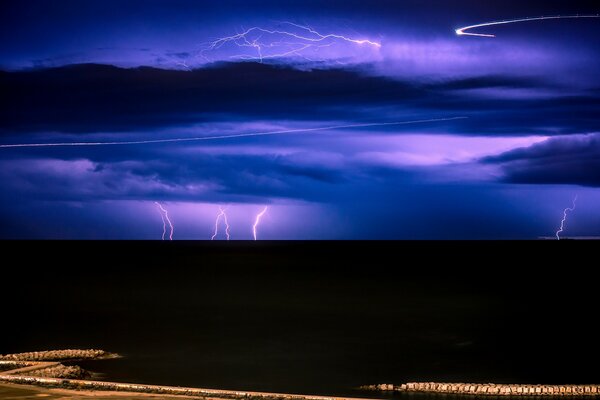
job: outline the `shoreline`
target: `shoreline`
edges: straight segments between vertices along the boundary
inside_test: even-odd
[[[444,395],[487,396],[535,397],[595,397],[600,396],[600,385],[594,384],[569,384],[555,385],[533,384],[505,384],[483,383],[457,383],[435,382],[412,382],[400,385],[388,384],[384,384],[364,386],[361,389],[373,391],[386,392],[401,392],[426,393]]]
[[[13,399],[19,399],[42,398],[50,400],[114,400],[144,400],[148,399],[175,400],[187,400],[198,399],[195,397],[184,396],[178,395],[162,395],[143,393],[119,392],[63,389],[59,388],[49,388],[33,385],[16,384],[0,382],[0,398],[7,397]]]
[[[247,391],[183,387],[111,382],[56,378],[49,378],[13,375],[0,375],[0,384],[24,385],[42,387],[48,389],[60,389],[76,391],[108,392],[125,393],[184,396],[192,398],[229,399],[235,400],[246,399],[296,400],[374,400],[376,399],[346,397],[293,394]]]
[[[88,359],[102,359],[118,357],[120,355],[98,350],[55,350],[48,351],[0,355],[0,365],[5,367],[0,373],[0,385],[13,385],[43,388],[49,390],[65,390],[77,393],[88,392],[113,394],[171,396],[181,396],[192,398],[237,400],[256,399],[279,400],[374,400],[365,398],[294,394],[250,391],[213,389],[143,384],[98,381],[81,378],[88,372],[76,366],[65,367],[60,361],[74,361]],[[390,393],[400,392],[411,393],[425,393],[443,395],[478,396],[547,397],[600,397],[600,385],[594,384],[577,385],[573,384],[560,385],[471,383],[410,382],[400,385],[384,384],[361,386],[360,390]]]

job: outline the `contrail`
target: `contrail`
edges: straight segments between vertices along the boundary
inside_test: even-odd
[[[217,237],[218,233],[219,223],[221,219],[222,217],[223,219],[226,227],[225,232],[227,240],[230,240],[230,235],[229,231],[230,227],[228,223],[227,216],[225,212],[227,210],[220,207],[219,208],[220,213],[216,217],[214,234],[212,235],[211,240],[213,240]]]
[[[137,145],[202,141],[208,141],[248,137],[263,136],[309,132],[313,132],[340,129],[363,128],[369,127],[392,126],[415,124],[458,120],[469,118],[465,116],[456,116],[458,117],[441,118],[405,121],[356,124],[339,125],[311,128],[292,129],[273,131],[235,134],[227,135],[180,138],[128,141],[81,142],[38,143],[10,144],[0,144],[0,148],[60,147],[71,146],[105,146],[128,145]]]
[[[253,235],[255,242],[257,239],[257,228],[263,215],[267,212],[268,206],[265,206],[263,210],[256,216],[255,222],[253,226]]]
[[[156,202],[155,203],[159,209],[159,210],[163,224],[163,229],[162,240],[165,240],[166,230],[166,226],[168,222],[170,229],[170,231],[169,240],[173,240],[173,236],[174,228],[172,223],[168,215],[168,212],[160,203]]]
[[[572,207],[566,208],[563,212],[563,217],[560,226],[559,230],[556,232],[556,236],[557,240],[560,240],[560,233],[562,233],[564,229],[564,225],[566,221],[567,217],[567,213],[568,211],[572,212],[575,210],[577,198],[577,194],[573,200]]]
[[[499,21],[489,22],[473,25],[468,26],[456,29],[455,33],[460,36],[464,35],[467,36],[472,36],[493,38],[497,36],[493,34],[479,33],[471,33],[466,31],[478,28],[517,23],[525,22],[546,20],[565,19],[592,18],[600,18],[600,13],[595,15],[577,15],[551,16],[531,17],[507,20]]]

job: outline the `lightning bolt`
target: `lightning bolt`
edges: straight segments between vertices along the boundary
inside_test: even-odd
[[[305,50],[331,46],[336,42],[344,42],[356,45],[366,45],[376,48],[381,48],[381,43],[366,39],[356,39],[338,34],[323,34],[310,27],[286,21],[279,24],[295,28],[297,32],[291,30],[271,29],[255,26],[234,35],[219,38],[205,44],[204,48],[200,51],[200,55],[207,60],[206,53],[217,50],[229,43],[241,48],[249,48],[256,52],[256,56],[244,55],[235,55],[229,57],[248,60],[256,60],[262,62],[266,59],[281,58],[295,55],[305,58],[302,54]],[[263,37],[269,35],[277,35],[279,40],[263,40]]]
[[[256,216],[255,221],[253,227],[253,235],[255,242],[257,239],[257,228],[263,215],[267,212],[268,206],[265,206],[263,210]]]
[[[167,223],[169,225],[170,229],[169,240],[173,240],[174,227],[168,215],[168,211],[158,202],[155,202],[155,203],[159,210],[163,224],[163,229],[162,240],[165,240]]]
[[[23,148],[46,147],[85,146],[104,146],[127,145],[137,145],[188,142],[222,140],[249,137],[265,136],[285,134],[304,133],[324,131],[340,129],[351,129],[372,127],[393,126],[439,122],[466,119],[469,117],[463,116],[455,117],[427,119],[407,121],[370,123],[339,125],[311,128],[289,129],[273,131],[234,134],[228,135],[192,137],[163,139],[128,141],[79,142],[38,143],[10,144],[0,144],[0,148]]]
[[[479,33],[471,33],[466,31],[478,28],[485,27],[518,23],[525,22],[548,20],[565,19],[594,18],[600,18],[600,13],[595,15],[577,15],[551,16],[531,17],[507,20],[499,21],[489,22],[473,25],[468,26],[456,29],[455,33],[460,36],[471,36],[492,38],[497,37],[493,34]]]
[[[230,240],[230,233],[229,231],[230,227],[228,223],[227,216],[228,215],[224,212],[227,210],[220,207],[219,208],[220,213],[216,217],[214,234],[212,235],[211,240],[215,240],[216,236],[218,235],[219,223],[222,217],[226,227],[225,232],[227,240]]]
[[[572,207],[565,208],[563,212],[563,217],[561,221],[560,228],[557,230],[556,235],[557,240],[560,240],[560,235],[564,230],[564,225],[566,221],[568,212],[572,212],[575,210],[577,198],[577,195],[573,198]]]

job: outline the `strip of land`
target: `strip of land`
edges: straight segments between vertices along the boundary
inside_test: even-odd
[[[37,386],[21,385],[17,385],[0,383],[0,399],[7,400],[37,400],[41,399],[48,400],[159,400],[190,400],[195,398],[183,396],[172,396],[118,392],[88,391],[80,391],[61,389],[51,389]]]
[[[365,386],[361,389],[389,392],[414,392],[481,396],[485,395],[490,396],[541,396],[550,397],[571,396],[576,397],[589,396],[593,397],[596,396],[600,397],[600,385],[593,384],[579,385],[568,384],[562,385],[518,384],[471,383],[450,383],[428,382],[413,382],[400,385],[384,384]]]
[[[175,396],[183,396],[188,398],[240,400],[256,399],[279,400],[349,400],[344,398],[324,396],[226,390],[167,386],[112,382],[81,379],[72,379],[68,377],[73,371],[73,366],[65,366],[55,360],[66,361],[89,359],[98,359],[118,357],[117,355],[98,350],[60,350],[56,351],[21,353],[0,356],[0,384],[9,385],[3,387],[17,388],[21,385],[31,391],[33,387],[44,388],[47,393],[68,393],[72,394],[92,393],[96,394],[101,393],[107,396],[121,396],[125,395],[129,398],[135,398],[132,394],[136,396],[149,395],[164,398]],[[352,399],[356,400],[371,400],[369,399]],[[87,372],[82,370],[81,374]]]
[[[38,397],[35,391],[44,391],[42,397],[54,396],[58,399],[86,399],[92,397],[96,399],[115,399],[125,396],[130,400],[149,396],[158,396],[165,399],[172,398],[198,398],[209,400],[350,400],[346,398],[322,396],[245,391],[179,387],[87,380],[80,377],[90,376],[88,372],[76,366],[65,366],[60,362],[87,359],[115,358],[119,356],[99,350],[60,350],[52,351],[0,355],[0,399],[24,399]],[[515,384],[471,383],[412,382],[400,385],[384,384],[365,386],[360,389],[366,390],[390,392],[416,392],[442,394],[488,396],[531,396],[558,397],[562,396],[579,397],[600,397],[600,385],[537,385]],[[19,390],[27,392],[18,396]],[[371,400],[354,398],[352,400]]]

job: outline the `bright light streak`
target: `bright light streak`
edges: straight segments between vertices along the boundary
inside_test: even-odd
[[[563,212],[563,217],[561,221],[560,227],[556,233],[556,236],[557,240],[560,240],[560,235],[564,230],[564,225],[567,219],[567,214],[568,212],[572,212],[575,210],[577,198],[577,194],[573,200],[572,207],[566,208]]]
[[[214,233],[211,238],[211,240],[215,240],[218,234],[219,228],[219,223],[222,218],[225,224],[225,233],[227,240],[230,240],[230,231],[229,233],[230,227],[227,218],[227,214],[224,212],[227,210],[220,207],[219,208],[220,213],[217,216],[215,222],[215,228]]]
[[[497,36],[493,34],[479,33],[472,33],[466,31],[478,28],[517,23],[526,22],[547,20],[566,19],[591,18],[600,18],[600,14],[595,15],[580,15],[550,16],[532,17],[508,20],[489,22],[473,25],[468,26],[456,29],[455,33],[460,36],[469,36],[484,37],[493,38]]]
[[[81,142],[36,143],[10,144],[1,144],[0,148],[60,147],[71,146],[105,146],[128,145],[138,145],[168,143],[222,140],[249,137],[264,136],[299,133],[324,131],[340,129],[349,129],[373,127],[392,126],[450,121],[469,118],[465,116],[459,116],[457,117],[441,118],[405,121],[356,124],[338,125],[313,128],[290,129],[266,132],[245,133],[216,136],[210,136],[179,138],[146,140],[128,141]]]
[[[306,58],[301,53],[306,50],[313,48],[317,49],[330,46],[337,41],[360,45],[367,45],[376,48],[381,48],[381,43],[366,39],[357,39],[338,34],[323,34],[310,27],[286,21],[280,23],[295,28],[300,32],[280,29],[269,29],[257,26],[252,27],[237,34],[216,39],[206,44],[204,49],[199,52],[204,59],[207,52],[218,50],[228,43],[241,48],[251,48],[256,52],[256,56],[242,55],[234,55],[229,57],[251,60],[257,60],[261,62],[266,59],[287,57],[295,55]],[[262,37],[276,35],[276,40],[269,40]]]
[[[169,240],[173,240],[174,227],[168,215],[168,212],[160,203],[156,202],[155,203],[159,209],[159,210],[163,224],[163,229],[162,240],[165,240],[167,222],[170,228]]]
[[[267,212],[268,208],[268,206],[265,206],[263,210],[256,216],[255,222],[253,226],[253,235],[255,242],[257,239],[257,228],[263,215]]]

